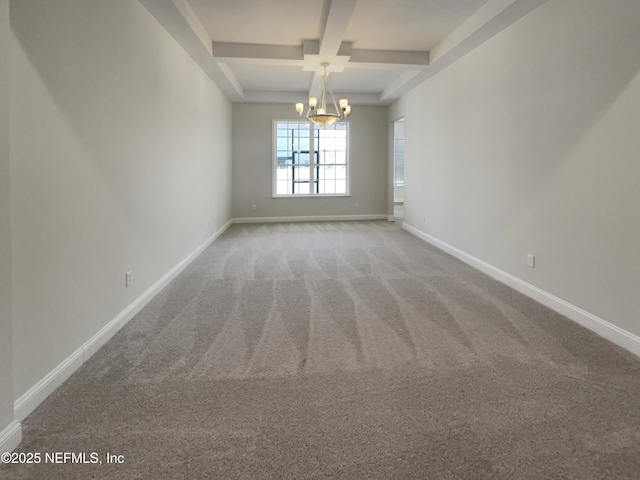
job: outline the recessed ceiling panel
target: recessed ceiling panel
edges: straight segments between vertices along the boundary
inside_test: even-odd
[[[362,49],[423,51],[430,50],[488,1],[486,0],[365,0],[357,3],[345,35],[345,40],[353,42],[353,48]]]
[[[214,42],[246,43],[297,46],[302,44],[302,40],[309,39],[319,39],[323,7],[322,0],[196,0],[188,0],[192,8]]]
[[[236,64],[229,64],[229,67],[244,90],[274,91],[291,92],[307,92],[313,79],[313,73],[305,71],[300,67],[295,67],[264,65],[238,63]]]

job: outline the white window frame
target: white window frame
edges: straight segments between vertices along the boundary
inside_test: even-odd
[[[347,197],[351,196],[350,191],[350,127],[348,122],[338,122],[346,126],[346,157],[345,161],[346,173],[346,193],[314,193],[316,165],[321,167],[322,163],[316,164],[316,156],[312,154],[309,155],[310,162],[309,165],[310,176],[309,181],[309,193],[299,194],[294,193],[282,194],[277,194],[277,169],[278,165],[277,132],[279,123],[296,123],[309,125],[310,134],[309,139],[309,152],[315,152],[315,125],[311,122],[307,122],[300,120],[275,119],[272,123],[272,198],[288,198],[331,197]]]

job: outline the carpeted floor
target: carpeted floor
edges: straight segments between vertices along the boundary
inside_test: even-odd
[[[0,466],[0,479],[324,479],[640,479],[640,360],[569,321],[404,232],[392,223],[381,221],[234,225],[224,234],[24,422],[24,440],[17,452],[41,453],[41,464]],[[45,463],[45,454],[53,452],[96,453],[103,464]],[[123,463],[106,463],[106,453],[122,456]]]

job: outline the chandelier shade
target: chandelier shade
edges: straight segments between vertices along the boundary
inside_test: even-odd
[[[346,119],[351,111],[351,107],[348,103],[347,99],[341,99],[337,104],[333,92],[327,87],[328,77],[326,73],[327,63],[323,63],[324,73],[322,77],[322,92],[319,100],[315,97],[309,97],[308,103],[309,107],[306,114],[306,118],[320,126],[327,126]],[[304,103],[296,103],[295,108],[299,116],[302,116],[304,111]],[[331,98],[331,102],[327,108],[327,89]]]

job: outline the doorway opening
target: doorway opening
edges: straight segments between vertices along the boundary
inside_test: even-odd
[[[393,215],[395,223],[401,223],[404,215],[404,185],[405,181],[404,176],[404,117],[393,122]]]

